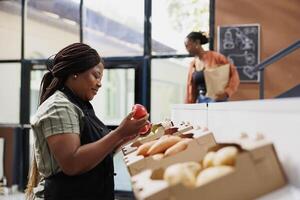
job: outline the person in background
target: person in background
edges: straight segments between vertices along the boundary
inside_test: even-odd
[[[40,96],[40,105],[32,121],[32,128],[34,135],[34,157],[26,192],[27,199],[82,199],[86,200],[93,199],[97,199],[114,200],[114,178],[113,155],[114,150],[122,144],[137,136],[140,129],[146,124],[149,114],[140,119],[133,119],[133,112],[129,113],[128,115],[115,130],[111,131],[97,118],[90,102],[97,93],[101,86],[101,82],[104,70],[104,63],[96,50],[85,44],[81,43],[74,43],[64,48],[56,54],[51,65],[47,67],[49,71],[44,76],[41,83]]]
[[[189,54],[195,56],[189,67],[185,103],[206,103],[211,102],[226,101],[230,97],[236,92],[240,82],[238,73],[235,66],[231,63],[228,60],[225,56],[217,52],[213,51],[205,51],[202,46],[208,42],[208,37],[202,32],[191,32],[186,36],[185,43],[186,50],[190,53]],[[204,70],[212,68],[221,66],[230,63],[230,68],[229,79],[228,83],[223,92],[217,93],[215,99],[210,98],[206,96],[206,87],[204,74]]]

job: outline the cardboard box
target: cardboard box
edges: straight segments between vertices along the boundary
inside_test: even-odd
[[[271,142],[263,141],[236,140],[234,144],[239,146],[242,151],[238,154],[234,168],[234,171],[228,174],[199,187],[192,188],[188,188],[180,184],[169,186],[167,182],[162,179],[166,165],[157,170],[147,170],[137,175],[132,177],[132,184],[134,193],[137,199],[150,200],[164,200],[168,199],[177,200],[227,200],[247,200],[253,199],[262,195],[268,193],[285,185],[287,181],[281,166],[278,160],[274,147]],[[196,150],[192,154],[197,157],[201,156],[203,158],[204,154]],[[231,143],[224,143],[225,146]],[[218,146],[213,147],[217,148]]]
[[[191,161],[197,161],[201,159],[205,154],[209,148],[215,146],[216,142],[211,132],[210,131],[202,132],[199,130],[190,130],[197,136],[188,145],[186,149],[172,156],[165,157],[159,160],[154,160],[151,156],[145,157],[141,155],[136,155],[136,152],[132,152],[124,157],[125,164],[126,164],[130,175],[132,176],[137,174],[147,169],[156,169],[160,168],[165,167],[178,162]],[[197,133],[197,131],[200,132],[201,133]]]

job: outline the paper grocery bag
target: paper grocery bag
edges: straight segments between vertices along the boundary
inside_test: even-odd
[[[215,99],[218,92],[224,92],[225,87],[226,87],[229,80],[230,66],[229,64],[225,64],[218,67],[213,68],[204,70],[204,74],[206,86],[206,90],[207,90],[206,96],[211,97],[209,98]]]

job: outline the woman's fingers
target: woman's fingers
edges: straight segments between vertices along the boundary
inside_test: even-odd
[[[120,125],[119,127],[118,127],[121,132],[124,138],[130,136],[134,138],[137,134],[138,135],[142,127],[143,128],[147,123],[147,121],[149,117],[149,114],[148,114],[143,117],[139,119],[133,119],[132,115],[133,117],[134,112],[133,111],[129,113]]]
[[[146,125],[149,117],[149,114],[148,114],[142,118],[138,119],[136,123],[138,127],[139,126],[143,126]]]
[[[131,120],[135,112],[136,111],[132,111],[127,115],[126,119]]]

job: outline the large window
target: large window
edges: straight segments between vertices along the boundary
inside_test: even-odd
[[[191,58],[178,59],[172,58],[167,59],[152,59],[151,90],[151,118],[152,122],[158,122],[170,117],[171,113],[171,104],[180,104],[184,103],[184,99],[185,95],[187,79],[189,61],[190,63]]]
[[[54,54],[61,49],[66,46],[70,44],[75,42],[79,42],[79,1],[66,0],[62,1],[52,0],[43,1],[39,0],[27,0],[27,18],[25,26],[25,57],[29,59],[44,59]]]
[[[152,54],[154,57],[151,62],[151,120],[157,122],[170,117],[171,105],[174,104],[184,103],[184,99],[185,97],[189,62],[190,64],[192,58],[188,58],[187,52],[184,45],[185,36],[192,31],[202,31],[208,33],[209,31],[209,0],[189,0],[185,1],[175,0],[167,0],[163,1],[157,0],[152,0]],[[175,57],[180,54],[186,54],[181,56],[187,58],[177,58]],[[208,50],[208,43],[203,49]],[[165,58],[160,58],[161,55]]]
[[[39,94],[40,84],[44,74],[48,71],[45,70],[35,70],[31,72],[30,89],[30,117],[32,117],[35,113],[36,112],[39,105]],[[35,65],[34,67],[36,67]],[[43,67],[42,65],[41,67]]]
[[[93,99],[92,103],[94,107],[96,113],[98,117],[102,120],[108,125],[114,125],[119,124],[124,117],[131,111],[131,108],[134,103],[134,69],[111,69],[109,70],[105,70],[102,82],[102,87],[99,94]]]
[[[21,55],[21,7],[20,0],[18,1],[0,1],[0,55],[0,59],[20,59]]]
[[[184,39],[187,34],[192,31],[203,31],[208,33],[209,29],[209,0],[167,0],[163,1],[159,0],[152,0],[152,54],[155,55],[168,54],[166,55],[177,54],[185,54],[186,52],[184,45]]]
[[[143,42],[144,6],[144,1],[138,0],[128,0],[124,1],[116,0],[88,0],[84,1],[83,14],[84,42],[89,44],[98,49],[100,54],[105,57],[112,56],[135,56],[143,54]]]
[[[21,68],[19,63],[15,63],[11,64],[6,63],[4,64],[0,64],[0,103],[0,123],[14,123],[18,124],[19,122],[19,117],[20,109],[19,111],[20,101],[20,86]]]

